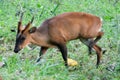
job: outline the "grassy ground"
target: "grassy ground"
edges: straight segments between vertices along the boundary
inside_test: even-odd
[[[120,78],[120,47],[120,1],[118,0],[28,0],[0,0],[0,61],[5,62],[6,66],[0,68],[0,75],[3,79],[4,80],[55,80],[119,80]],[[38,57],[39,49],[41,49],[37,46],[27,47],[18,54],[16,54],[13,52],[15,41],[16,33],[11,31],[17,30],[17,23],[19,19],[18,15],[21,8],[26,11],[24,15],[23,23],[25,24],[31,19],[32,15],[35,15],[35,18],[34,25],[38,26],[46,19],[61,13],[68,12],[78,11],[79,12],[85,12],[93,14],[103,18],[103,30],[105,33],[103,37],[98,43],[101,47],[106,49],[107,51],[102,57],[101,66],[97,69],[95,68],[96,60],[96,55],[94,51],[90,58],[88,55],[87,47],[84,45],[78,40],[72,41],[67,44],[68,50],[68,57],[69,57],[77,61],[78,61],[79,65],[73,68],[69,71],[65,68],[62,57],[58,49],[49,49],[44,57],[44,61],[41,65],[37,65],[35,62]]]

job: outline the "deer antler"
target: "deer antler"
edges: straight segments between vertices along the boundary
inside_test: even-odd
[[[18,32],[22,31],[24,28],[22,26],[22,19],[24,12],[21,12],[20,19],[20,21],[18,23]]]
[[[20,18],[20,22],[22,22],[22,19],[24,12],[22,12]]]
[[[34,20],[34,16],[33,16],[30,23],[32,24]]]

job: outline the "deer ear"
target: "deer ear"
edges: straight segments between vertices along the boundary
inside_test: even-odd
[[[32,27],[29,31],[29,33],[34,33],[35,32],[37,28],[36,27]]]

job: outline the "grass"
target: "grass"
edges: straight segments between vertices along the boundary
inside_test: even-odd
[[[21,1],[15,0],[0,0],[0,61],[4,61],[7,65],[3,67],[0,68],[0,75],[3,79],[4,80],[53,80],[119,80],[120,78],[120,57],[119,59],[120,53],[120,21],[120,1],[116,2],[118,0],[28,0],[19,0]],[[23,22],[23,24],[27,24],[30,19],[31,19],[32,15],[35,15],[35,20],[33,25],[39,26],[44,20],[51,17],[61,13],[68,12],[78,11],[79,12],[85,12],[93,14],[103,18],[103,30],[105,33],[103,37],[98,43],[101,47],[106,49],[107,51],[102,57],[102,61],[100,66],[97,70],[95,67],[96,61],[96,55],[94,51],[93,51],[91,56],[88,56],[88,54],[87,47],[78,40],[72,41],[71,41],[67,44],[68,50],[68,57],[69,57],[77,61],[78,61],[79,65],[73,68],[69,71],[65,68],[61,54],[58,50],[59,49],[52,49],[52,48],[48,50],[46,55],[44,55],[44,60],[45,60],[41,65],[37,65],[35,62],[38,57],[39,49],[41,49],[37,46],[27,47],[18,54],[16,54],[13,52],[15,41],[16,34],[15,32],[11,32],[11,30],[17,30],[17,23],[19,19],[19,18],[18,14],[21,9],[21,7],[26,11],[24,15]]]

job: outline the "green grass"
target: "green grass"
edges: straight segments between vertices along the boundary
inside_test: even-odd
[[[116,3],[114,3],[118,0],[29,0],[0,0],[0,61],[4,61],[7,65],[1,68],[0,69],[0,75],[3,79],[4,80],[53,80],[119,80],[120,78],[120,53],[119,55],[120,47],[120,0]],[[32,48],[25,47],[24,50],[20,51],[20,54],[16,54],[13,52],[15,41],[16,34],[15,32],[11,32],[11,28],[13,30],[17,30],[17,23],[20,17],[15,15],[18,14],[21,9],[20,5],[22,6],[23,10],[25,10],[26,11],[23,18],[23,24],[27,24],[31,19],[32,15],[35,15],[35,19],[33,25],[38,26],[46,19],[56,15],[59,14],[66,12],[71,12],[75,11],[80,12],[85,12],[93,14],[103,18],[103,30],[105,33],[101,40],[98,43],[101,47],[106,49],[107,51],[102,57],[102,59],[100,67],[97,70],[95,65],[96,63],[96,55],[94,51],[92,55],[88,57],[88,52],[87,47],[78,40],[72,41],[71,41],[67,44],[68,50],[68,57],[69,57],[77,61],[78,61],[79,65],[73,68],[69,71],[65,68],[63,60],[61,54],[58,50],[59,49],[49,49],[44,57],[45,62],[44,62],[40,65],[36,65],[36,60],[38,57],[39,49],[41,49],[37,46],[33,46]],[[105,69],[109,67],[109,70]],[[116,69],[112,69],[111,66],[114,68]],[[58,4],[58,1],[59,1],[60,4]]]

